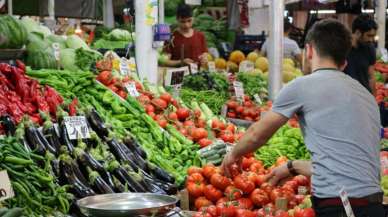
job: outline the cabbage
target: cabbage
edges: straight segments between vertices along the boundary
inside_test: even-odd
[[[45,26],[41,25],[32,19],[28,17],[23,17],[21,20],[22,25],[25,27],[28,33],[35,32],[42,34],[45,38],[46,37],[52,34],[50,30]]]
[[[28,42],[29,42],[26,48],[28,52],[38,52],[36,51],[46,50],[50,46],[48,42],[44,40],[41,34],[40,33],[32,32],[33,33],[29,33],[28,38]]]
[[[62,36],[58,36],[60,35],[51,34],[53,35],[49,35],[47,38],[51,43],[49,44],[58,43],[60,48],[61,49],[65,49],[66,47],[66,39]]]
[[[89,50],[89,46],[79,37],[76,35],[71,35],[70,37],[69,35],[66,41],[66,43],[67,47],[75,49],[82,48]]]
[[[66,70],[72,71],[76,71],[81,70],[77,67],[76,62],[76,56],[75,49],[68,48],[66,49],[61,50],[60,55],[60,60],[62,67]]]
[[[129,41],[131,38],[131,33],[129,31],[121,29],[116,29],[112,30],[108,35],[108,37],[110,40],[119,41]]]

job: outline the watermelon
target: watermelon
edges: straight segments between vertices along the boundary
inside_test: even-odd
[[[4,16],[0,16],[0,48],[7,48],[10,40],[10,31],[8,25],[5,20],[4,18],[5,18]]]
[[[53,69],[57,68],[57,62],[51,49],[49,47],[47,50],[41,51],[29,52],[27,58],[27,65],[31,66],[32,69],[43,69],[41,68],[49,69]]]
[[[23,47],[27,40],[27,31],[25,27],[20,23],[20,21],[11,16],[7,15],[1,17],[1,19],[0,23],[2,23],[1,27],[0,27],[2,31],[0,31],[4,34],[6,38],[8,38],[8,42],[1,46],[3,48],[13,48],[17,49]],[[3,32],[4,29],[4,33]]]

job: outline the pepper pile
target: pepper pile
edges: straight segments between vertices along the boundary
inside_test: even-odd
[[[25,75],[25,65],[20,61],[16,61],[17,66],[13,66],[4,63],[0,63],[0,116],[10,115],[14,122],[19,123],[24,115],[28,115],[36,123],[42,123],[40,118],[39,111],[48,112],[54,117],[55,117],[57,107],[63,103],[62,97],[53,89],[47,86],[41,87],[38,82],[38,81],[31,79]]]
[[[376,97],[375,95],[376,100],[379,105],[382,104],[386,108],[388,108],[388,89],[386,88],[385,87],[383,83],[377,82],[376,83]]]
[[[241,173],[237,167],[232,168],[232,178],[225,177],[219,168],[209,164],[202,168],[194,167],[189,168],[186,186],[190,196],[192,204],[198,212],[194,215],[199,217],[204,216],[211,217],[226,216],[230,217],[277,216],[287,217],[292,216],[286,211],[275,208],[275,204],[281,199],[285,200],[283,209],[294,209],[294,212],[305,212],[311,214],[301,216],[315,216],[314,211],[310,208],[312,204],[308,202],[309,198],[305,194],[309,192],[310,186],[310,181],[307,177],[300,175],[294,177],[280,186],[273,186],[266,182],[265,177],[271,171],[265,169],[262,162],[252,157],[244,157],[242,161],[242,165],[243,172]],[[284,164],[288,160],[283,157],[277,161],[277,166]],[[298,192],[299,187],[305,188],[306,192]]]

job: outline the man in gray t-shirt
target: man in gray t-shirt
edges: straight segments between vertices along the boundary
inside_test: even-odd
[[[232,151],[225,156],[222,167],[226,175],[230,174],[230,167],[235,163],[239,163],[242,156],[254,151],[261,146],[283,125],[295,114],[298,116],[306,145],[312,156],[311,161],[290,161],[286,164],[273,169],[268,176],[270,183],[275,184],[291,175],[300,174],[312,177],[312,198],[317,217],[339,217],[345,214],[339,194],[342,189],[348,193],[350,202],[356,217],[385,217],[382,205],[382,192],[380,186],[379,146],[380,135],[379,110],[374,98],[361,84],[342,72],[345,65],[346,56],[351,48],[351,39],[350,32],[339,22],[331,20],[324,20],[315,24],[307,35],[305,58],[310,65],[313,73],[297,79],[284,87],[274,101],[272,110],[266,114],[261,120],[250,127]]]

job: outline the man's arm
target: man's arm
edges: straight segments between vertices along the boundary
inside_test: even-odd
[[[243,156],[254,151],[259,148],[267,142],[277,130],[287,122],[288,118],[280,114],[270,111],[268,111],[260,121],[253,124],[247,131],[230,153],[227,154],[223,162],[222,167],[226,175],[230,175],[229,169],[234,163],[238,163]]]
[[[269,182],[272,185],[276,185],[282,180],[287,178],[291,176],[291,175],[287,166],[287,164],[284,164],[280,166],[273,169],[270,174],[268,174],[266,178]],[[312,166],[311,161],[295,160],[292,164],[293,168],[294,168],[296,173],[302,175],[309,177],[312,175]]]
[[[370,65],[372,66],[369,66],[368,70],[369,78],[369,85],[371,89],[373,94],[375,95],[376,93],[376,85],[375,74],[374,76],[375,70],[374,65]]]

